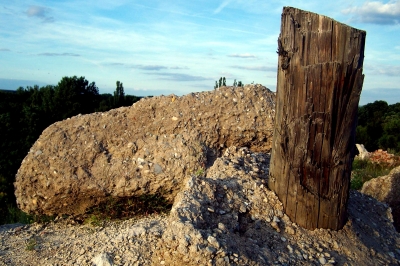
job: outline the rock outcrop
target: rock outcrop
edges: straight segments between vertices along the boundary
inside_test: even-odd
[[[262,85],[248,85],[243,88],[223,87],[214,91],[190,94],[180,97],[174,95],[149,98],[143,99],[130,107],[115,109],[108,112],[76,116],[49,126],[41,135],[23,161],[16,177],[15,190],[18,206],[25,212],[50,215],[57,214],[81,215],[90,207],[100,203],[110,197],[131,197],[146,194],[161,194],[171,203],[181,188],[184,178],[211,165],[218,155],[231,145],[249,148],[254,151],[270,151],[273,123],[275,95]]]
[[[363,144],[356,144],[356,148],[358,149],[359,153],[359,154],[355,156],[362,160],[365,160],[369,158],[369,153],[366,149]]]
[[[361,192],[367,195],[369,195],[380,201],[388,204],[392,209],[392,213],[395,227],[400,232],[400,166],[395,168],[387,175],[372,179],[364,183]]]

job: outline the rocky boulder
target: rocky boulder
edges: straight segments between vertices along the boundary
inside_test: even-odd
[[[369,153],[366,149],[363,144],[356,144],[356,148],[358,149],[359,153],[356,157],[362,160],[370,159],[369,158]]]
[[[372,179],[372,180],[365,182],[362,188],[361,192],[371,196],[382,202],[386,202],[392,209],[392,213],[395,227],[399,232],[400,228],[400,166],[393,169],[388,175]]]
[[[18,206],[25,212],[50,215],[57,214],[67,214],[76,215],[84,213],[88,208],[104,201],[111,197],[133,197],[148,194],[161,194],[171,202],[182,187],[184,178],[211,165],[218,156],[228,147],[232,145],[243,147],[259,152],[270,150],[273,124],[275,94],[261,85],[249,85],[244,87],[223,87],[213,91],[193,93],[180,97],[173,95],[142,99],[130,107],[118,108],[108,112],[77,116],[56,123],[45,129],[23,161],[16,177],[15,190]]]

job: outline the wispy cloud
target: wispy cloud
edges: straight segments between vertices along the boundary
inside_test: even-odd
[[[167,72],[163,73],[152,73],[152,75],[156,75],[161,77],[159,79],[163,80],[180,81],[201,81],[210,80],[212,79],[200,76],[196,76],[187,74],[175,73],[170,73]]]
[[[243,53],[245,54],[232,54],[228,55],[228,57],[243,58],[256,58],[256,56],[248,53]]]
[[[170,69],[179,70],[187,70],[190,68],[186,67],[172,66],[174,67],[170,67]]]
[[[144,70],[153,71],[157,71],[165,69],[168,69],[168,67],[160,65],[131,65],[133,66],[129,66],[132,68]]]
[[[48,14],[50,11],[50,9],[46,7],[38,6],[30,6],[26,12],[26,13],[28,16],[29,17],[35,17],[40,18],[44,21],[42,22],[52,22],[54,21],[54,17],[48,16]]]
[[[169,67],[162,65],[151,65],[133,64],[127,64],[118,62],[114,62],[112,63],[108,63],[105,65],[112,66],[124,66],[122,67],[137,69],[149,71],[158,71],[166,69],[181,70],[186,70],[190,69],[188,67],[184,67],[176,66]]]
[[[263,71],[270,72],[275,72],[277,71],[277,67],[276,66],[272,67],[264,66],[243,66],[235,65],[230,67],[239,69],[248,70]]]
[[[123,63],[113,62],[115,63],[108,63],[104,65],[113,66],[125,66],[125,64]]]
[[[342,10],[343,13],[348,14],[354,14],[354,20],[366,23],[381,24],[400,24],[400,0],[392,0],[387,3],[383,3],[378,1],[365,2],[362,6],[357,7],[353,7]]]
[[[37,55],[42,56],[70,56],[77,57],[81,56],[79,54],[69,53],[41,53]]]
[[[400,89],[396,88],[374,88],[370,90],[362,90],[360,100],[360,105],[364,105],[368,103],[371,103],[377,100],[383,100],[387,102],[389,104],[394,104],[398,102],[400,102]]]
[[[216,14],[220,13],[231,1],[229,0],[224,0],[217,9],[215,9],[213,13]]]
[[[394,77],[398,77],[400,72],[400,66],[394,65],[377,65],[371,66],[373,65],[367,65],[366,68],[367,71],[368,69],[369,74],[374,75],[382,75]]]
[[[10,51],[10,49],[6,48],[0,48],[0,51],[4,51],[5,52]]]

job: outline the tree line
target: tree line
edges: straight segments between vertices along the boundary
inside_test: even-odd
[[[62,120],[75,115],[106,111],[115,108],[123,106],[129,106],[140,99],[140,97],[129,95],[125,95],[123,85],[120,81],[116,81],[116,89],[114,94],[99,94],[99,90],[94,81],[90,82],[83,77],[72,76],[74,77],[63,77],[56,86],[49,85],[42,87],[36,86],[23,88],[21,87],[14,91],[0,91],[0,203],[0,224],[6,222],[6,216],[8,209],[16,206],[13,183],[15,180],[15,175],[20,166],[23,159],[31,147],[38,138],[44,129],[55,122]]]

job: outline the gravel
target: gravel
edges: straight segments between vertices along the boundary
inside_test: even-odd
[[[390,210],[388,206],[356,191],[350,191],[348,211],[349,218],[344,228],[338,231],[322,229],[306,230],[294,223],[285,215],[282,204],[273,192],[268,189],[269,153],[255,153],[246,148],[230,147],[202,174],[188,176],[185,180],[184,186],[177,196],[169,214],[160,214],[120,221],[103,221],[100,227],[87,224],[78,224],[70,218],[59,218],[50,223],[25,225],[17,224],[0,226],[0,265],[196,265],[400,265],[400,237],[394,228]]]

